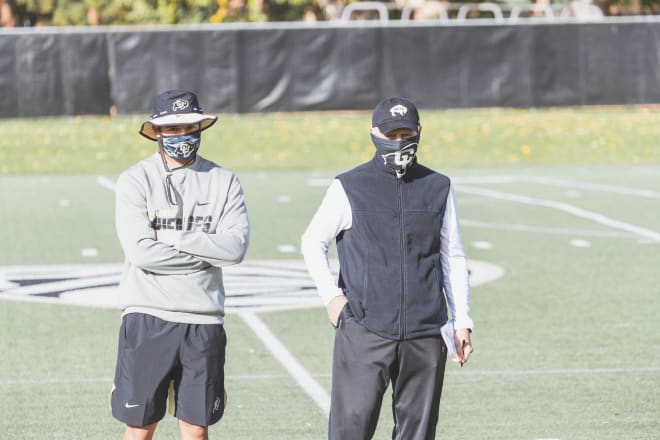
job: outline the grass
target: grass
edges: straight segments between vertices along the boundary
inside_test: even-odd
[[[495,109],[422,111],[423,134],[420,154],[428,165],[435,167],[529,166],[552,165],[600,165],[616,163],[640,164],[660,162],[660,150],[657,145],[660,134],[656,107],[632,107],[560,108],[523,110],[519,109]],[[204,133],[202,151],[209,158],[235,170],[300,170],[343,169],[372,156],[373,150],[368,134],[370,116],[368,112],[311,112],[288,114],[220,115],[220,122]],[[146,116],[134,117],[85,117],[0,120],[0,173],[6,175],[43,174],[91,174],[117,173],[155,150],[155,144],[136,134]]]
[[[554,209],[460,192],[462,188],[473,187],[563,203],[652,231],[660,231],[658,218],[659,158],[654,107],[535,110],[494,109],[424,112],[423,161],[455,178],[464,241],[470,259],[497,264],[506,271],[501,279],[472,289],[475,355],[464,368],[448,363],[437,438],[452,440],[651,440],[657,438],[660,372],[660,329],[657,325],[660,295],[657,271],[660,260],[657,242]],[[141,118],[0,120],[3,136],[0,142],[0,223],[0,275],[3,266],[44,264],[119,263],[123,257],[114,234],[113,193],[95,182],[99,173],[112,179],[124,168],[153,150],[154,145],[136,135]],[[0,300],[0,317],[3,353],[0,363],[0,438],[24,439],[121,438],[122,425],[111,417],[107,399],[114,369],[119,310]],[[325,192],[324,186],[307,186],[309,179],[326,179],[368,157],[373,151],[366,134],[367,112],[227,116],[204,137],[206,155],[236,170],[245,188],[253,233],[248,259],[288,259],[300,256],[278,252],[278,244],[298,245],[299,237]],[[226,323],[228,336],[227,385],[230,401],[224,420],[211,428],[211,438],[287,440],[323,440],[328,420],[237,314],[229,314]],[[333,332],[322,308],[257,313],[259,317],[323,388],[329,390]],[[387,395],[375,440],[391,438],[392,423]],[[155,438],[177,438],[176,421],[166,416]],[[513,182],[470,183],[470,178],[498,175],[516,178]],[[97,247],[97,257],[82,257],[81,248]],[[543,177],[567,184],[536,183],[530,179]],[[588,243],[588,248],[572,245],[575,239]],[[585,188],[584,183],[608,186]]]

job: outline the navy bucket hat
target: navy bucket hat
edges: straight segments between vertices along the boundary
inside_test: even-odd
[[[200,123],[200,131],[207,129],[217,121],[217,116],[203,114],[203,110],[198,102],[197,96],[193,93],[189,91],[175,90],[170,90],[160,94],[153,99],[153,110],[149,120],[143,123],[140,130],[140,134],[151,140],[157,140],[155,127],[185,124],[191,124]]]

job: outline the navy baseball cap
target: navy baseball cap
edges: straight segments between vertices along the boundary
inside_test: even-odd
[[[386,134],[394,129],[407,128],[419,133],[420,127],[419,115],[416,107],[409,99],[398,97],[391,97],[385,99],[378,104],[375,108],[372,115],[372,127],[377,127],[382,134]]]
[[[203,114],[203,110],[199,104],[197,96],[193,92],[180,90],[169,90],[158,95],[152,100],[153,109],[149,120],[143,123],[140,130],[140,134],[151,140],[157,140],[155,126],[164,126],[201,123],[200,131],[207,129],[217,121],[217,116]]]

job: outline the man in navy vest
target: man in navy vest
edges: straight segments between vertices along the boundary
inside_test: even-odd
[[[449,178],[419,164],[416,159],[421,130],[418,111],[411,101],[397,96],[381,101],[373,111],[371,137],[377,151],[370,161],[337,176],[331,184],[318,210],[302,237],[302,250],[308,269],[326,306],[329,319],[336,329],[334,345],[329,440],[367,440],[374,436],[384,393],[391,381],[393,390],[394,440],[430,440],[435,438],[445,366],[448,352],[463,366],[472,352],[470,336],[473,326],[469,313],[469,285],[467,263],[460,233],[453,188]],[[336,240],[340,269],[338,281],[333,277],[328,263],[327,250],[332,240]]]

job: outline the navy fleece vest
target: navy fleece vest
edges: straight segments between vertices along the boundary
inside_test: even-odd
[[[349,200],[352,212],[352,227],[337,236],[337,246],[340,263],[339,287],[343,289],[348,298],[353,313],[361,324],[373,332],[386,338],[400,340],[440,334],[440,329],[447,320],[447,306],[442,288],[443,276],[440,259],[441,230],[450,184],[449,178],[418,164],[411,166],[401,180],[384,168],[381,161],[375,159],[338,176]]]

